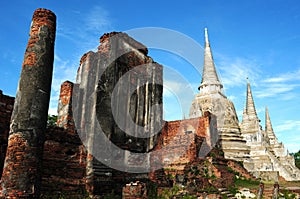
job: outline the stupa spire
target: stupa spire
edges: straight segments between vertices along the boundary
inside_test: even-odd
[[[246,105],[244,111],[244,117],[246,114],[248,118],[254,118],[258,119],[256,111],[254,102],[253,98],[250,84],[247,78],[247,88],[246,101]]]
[[[268,107],[266,107],[265,114],[265,131],[267,136],[268,136],[270,143],[271,144],[275,144],[277,141],[277,139],[273,130],[272,125],[269,114]]]
[[[202,79],[200,87],[199,85],[199,90],[206,93],[215,92],[222,92],[223,85],[220,83],[216,70],[211,50],[208,35],[208,31],[206,27],[205,29],[205,40],[204,57],[204,61]]]
[[[208,34],[208,30],[209,29],[205,28],[205,46],[209,46],[207,47],[211,46],[209,44]]]

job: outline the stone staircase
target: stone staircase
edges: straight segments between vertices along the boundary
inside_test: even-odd
[[[267,198],[265,199],[269,198],[272,198],[273,196],[273,190],[271,189],[265,189],[263,193],[263,198]]]
[[[279,171],[279,175],[286,179],[286,180],[291,181],[299,180],[300,174],[299,172],[298,176],[295,170],[294,172],[293,169],[287,165],[282,165],[282,164],[278,159],[275,154],[274,151],[270,150],[268,150],[266,151],[271,160],[272,164],[273,162],[274,169]]]
[[[218,190],[220,195],[225,196],[227,196],[228,199],[237,199],[234,194],[230,193],[230,191],[226,188],[219,188]]]

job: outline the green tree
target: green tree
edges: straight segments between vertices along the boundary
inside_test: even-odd
[[[294,154],[293,155],[295,160],[295,164],[300,170],[300,149],[299,151]]]
[[[57,117],[59,116],[55,115],[48,115],[47,126],[48,127],[52,127],[56,126]]]

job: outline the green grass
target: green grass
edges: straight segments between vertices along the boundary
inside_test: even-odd
[[[286,199],[296,199],[296,194],[292,193],[288,190],[282,190],[281,192],[281,196],[282,196]]]
[[[235,184],[235,186],[240,187],[252,189],[250,188],[256,188],[258,187],[260,183],[259,181],[255,181],[250,179],[247,179],[235,178],[234,182]]]

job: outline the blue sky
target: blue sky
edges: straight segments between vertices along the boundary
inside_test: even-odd
[[[57,32],[55,50],[55,61],[50,112],[55,113],[61,83],[65,80],[70,80],[74,81],[80,58],[85,52],[96,49],[99,44],[99,38],[103,33],[111,31],[125,31],[136,28],[151,27],[157,27],[166,28],[177,31],[190,37],[202,46],[204,42],[204,28],[208,27],[210,40],[217,69],[225,88],[226,95],[234,102],[238,115],[241,116],[245,102],[246,82],[248,76],[251,83],[257,111],[264,127],[264,108],[268,106],[274,130],[277,136],[290,151],[296,151],[300,149],[300,107],[299,103],[300,79],[300,13],[300,2],[296,0],[260,0],[244,1],[232,0],[222,1],[218,0],[178,1],[86,1],[78,0],[52,1],[48,0],[38,1],[18,1],[2,2],[0,8],[0,26],[1,30],[0,39],[0,67],[1,75],[0,88],[6,94],[15,96],[24,53],[27,43],[32,14],[36,8],[44,7],[53,11],[57,16]],[[193,66],[180,56],[154,49],[150,49],[150,54],[157,62],[170,67],[177,71],[192,85],[194,93],[201,81],[202,61]],[[184,115],[188,115],[190,101],[185,99],[182,109],[170,94],[166,90],[165,95],[165,120],[181,119]],[[185,91],[180,81],[169,79],[170,90],[184,95]],[[199,58],[203,57],[203,51],[199,51]]]

